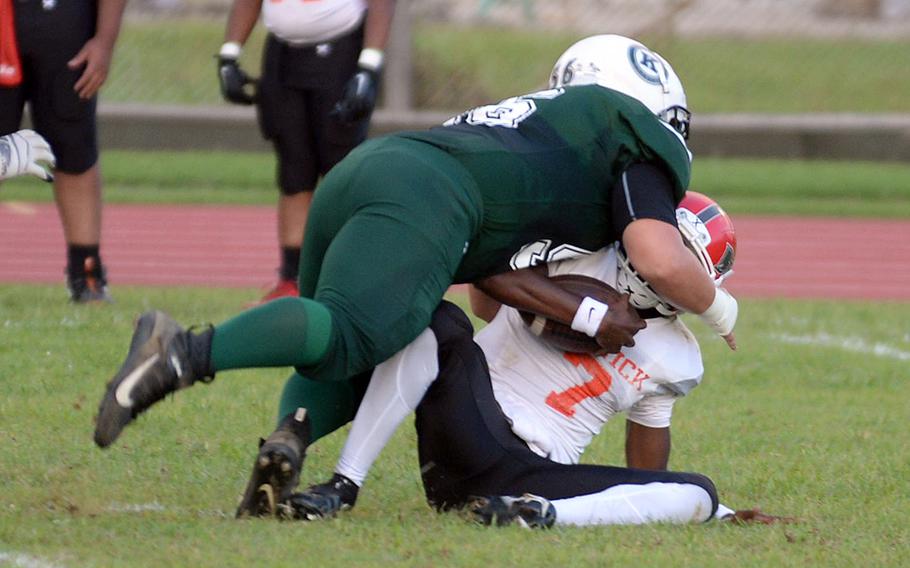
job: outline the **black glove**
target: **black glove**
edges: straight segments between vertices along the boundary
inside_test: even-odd
[[[255,102],[255,91],[256,81],[247,75],[240,67],[236,58],[218,56],[218,73],[222,95],[228,101],[235,104],[250,105]],[[248,85],[253,85],[252,94],[244,88]]]
[[[379,72],[361,67],[346,84],[343,96],[335,105],[330,114],[341,123],[350,124],[369,116],[375,106],[379,84]]]

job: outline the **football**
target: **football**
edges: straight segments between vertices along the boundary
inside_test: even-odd
[[[583,333],[572,329],[571,325],[548,319],[530,312],[520,311],[521,316],[532,332],[546,342],[563,351],[591,354],[598,352],[602,349],[595,339]],[[551,277],[551,281],[558,284],[566,290],[583,297],[588,296],[603,303],[610,304],[618,300],[621,295],[618,291],[604,282],[591,277],[578,274],[565,274]]]

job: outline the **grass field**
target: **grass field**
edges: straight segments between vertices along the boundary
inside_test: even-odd
[[[696,321],[691,325],[702,341],[707,370],[704,384],[676,407],[672,468],[704,472],[715,480],[726,505],[800,517],[800,524],[774,527],[670,526],[558,529],[544,533],[483,529],[452,515],[435,515],[423,501],[411,424],[403,426],[377,464],[355,510],[334,521],[308,524],[233,520],[232,512],[248,476],[258,437],[269,433],[286,368],[223,373],[213,385],[196,387],[161,404],[127,430],[118,445],[103,453],[91,444],[92,419],[105,382],[123,358],[135,315],[150,307],[164,308],[183,322],[218,322],[237,312],[258,291],[116,287],[117,304],[96,309],[65,305],[62,286],[0,284],[0,475],[0,566],[476,566],[480,565],[571,566],[910,566],[910,541],[906,505],[910,452],[906,440],[910,303],[743,301],[737,332],[741,350],[732,355]],[[774,41],[773,45],[750,42],[657,44],[691,85],[690,97],[697,111],[910,111],[906,43]],[[731,213],[910,217],[910,165],[890,164],[724,160],[696,160],[693,187],[715,196]],[[473,38],[443,29],[420,29],[415,37],[421,105],[457,108],[536,87],[570,37],[536,38],[504,31]],[[102,154],[108,203],[275,203],[273,156],[262,154],[109,152]],[[220,40],[221,23],[172,28],[143,23],[125,31],[105,100],[217,103],[212,54]],[[344,437],[342,432],[318,443],[309,456],[302,483],[322,481],[330,471]],[[587,463],[622,463],[622,423],[615,420],[584,456]],[[32,180],[15,180],[0,187],[0,200],[50,200],[49,188]],[[458,76],[448,59],[455,51],[477,75],[470,81]],[[758,49],[767,65],[754,66]],[[500,70],[522,68],[520,77]],[[130,53],[142,53],[139,67]],[[445,82],[455,77],[459,90]]]
[[[0,520],[0,565],[37,566],[251,566],[476,566],[480,565],[571,566],[636,565],[661,566],[906,566],[910,561],[910,538],[905,507],[910,455],[906,434],[910,304],[744,301],[737,333],[742,350],[732,355],[696,321],[691,326],[701,339],[707,367],[705,383],[676,407],[671,468],[705,472],[716,481],[725,504],[796,516],[802,521],[791,526],[737,527],[723,525],[558,529],[546,533],[476,527],[453,514],[438,515],[424,505],[410,423],[403,426],[376,466],[355,510],[333,521],[307,524],[232,520],[233,509],[246,480],[258,437],[271,430],[277,392],[288,371],[283,369],[223,373],[212,385],[196,387],[162,403],[129,428],[116,446],[104,452],[91,445],[92,419],[105,383],[124,355],[135,313],[154,305],[168,310],[183,322],[221,321],[250,298],[252,291],[117,287],[117,304],[95,310],[62,304],[59,286],[0,286],[0,477],[4,483]],[[343,439],[337,434],[317,444],[307,461],[303,483],[321,481],[329,473]],[[622,425],[617,420],[599,437],[584,458],[587,463],[616,463],[622,461]]]

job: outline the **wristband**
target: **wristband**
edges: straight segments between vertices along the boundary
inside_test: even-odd
[[[582,301],[577,311],[571,324],[571,329],[582,332],[591,337],[595,337],[602,321],[606,315],[609,309],[607,305],[590,297],[585,297]]]
[[[729,335],[734,329],[738,314],[738,305],[736,299],[722,288],[716,288],[715,297],[710,307],[698,316],[717,333],[722,336]]]
[[[376,72],[381,68],[384,57],[383,51],[373,48],[364,48],[361,52],[358,61],[358,66]]]
[[[237,42],[230,41],[224,43],[221,47],[219,51],[219,57],[227,59],[237,59],[240,57],[242,49],[241,45]]]

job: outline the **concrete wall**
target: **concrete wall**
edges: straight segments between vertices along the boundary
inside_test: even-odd
[[[695,115],[690,147],[697,156],[904,161],[910,162],[910,115],[767,115],[746,114],[742,115]],[[124,104],[106,104],[99,107],[99,127],[102,148],[139,149],[185,149],[271,151],[259,134],[253,109],[227,106],[199,107],[158,106]],[[371,136],[400,130],[420,129],[439,124],[454,113],[393,111],[381,109],[374,114]]]

